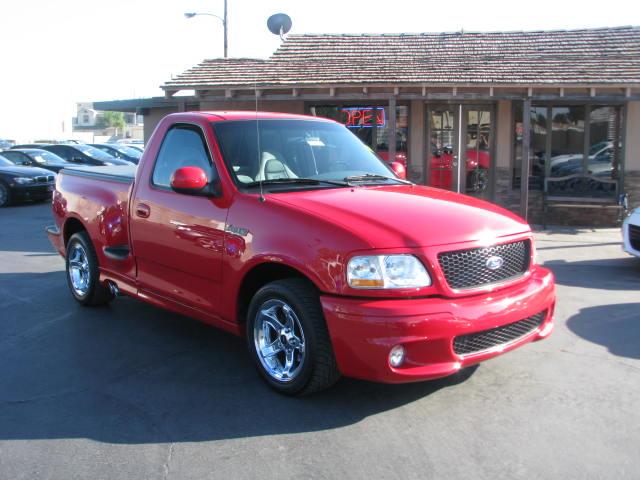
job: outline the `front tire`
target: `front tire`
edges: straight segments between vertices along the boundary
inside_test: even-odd
[[[269,385],[280,393],[288,395],[305,395],[328,388],[338,380],[340,376],[317,292],[313,286],[303,279],[292,278],[272,282],[264,286],[254,295],[249,307],[247,322],[247,336],[249,352],[259,372]]]
[[[67,244],[66,253],[66,273],[68,285],[71,292],[75,299],[81,304],[87,306],[100,306],[108,303],[114,298],[109,289],[99,282],[99,266],[93,245],[87,233],[85,232],[79,232],[72,235]]]
[[[11,201],[11,193],[9,188],[7,184],[6,184],[2,181],[0,181],[0,208],[4,207],[9,205]]]

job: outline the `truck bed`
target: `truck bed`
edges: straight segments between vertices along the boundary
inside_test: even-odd
[[[133,182],[135,177],[137,167],[134,165],[129,166],[112,166],[94,167],[76,166],[62,169],[65,175],[70,175],[101,180],[106,180],[129,184]]]

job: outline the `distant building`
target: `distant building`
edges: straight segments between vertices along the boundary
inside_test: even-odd
[[[123,112],[126,125],[123,131],[112,127],[107,127],[104,118],[104,112],[94,109],[92,102],[77,102],[77,114],[72,120],[73,133],[84,133],[93,134],[93,137],[108,137],[108,139],[120,139],[124,138],[137,139],[143,139],[143,117],[133,112]]]

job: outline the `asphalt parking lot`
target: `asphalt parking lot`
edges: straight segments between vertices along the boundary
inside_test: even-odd
[[[550,339],[516,350],[451,379],[390,387],[343,378],[332,390],[302,399],[285,398],[270,391],[254,371],[240,339],[125,297],[105,308],[89,309],[78,306],[67,291],[61,258],[54,253],[42,229],[51,222],[48,204],[35,204],[0,209],[0,479],[249,478],[577,478],[639,478],[640,459],[640,260],[622,254],[618,230],[555,230],[537,235],[539,258],[556,273],[558,285],[557,327]]]

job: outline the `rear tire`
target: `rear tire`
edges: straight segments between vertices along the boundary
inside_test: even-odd
[[[97,306],[104,305],[110,302],[114,297],[108,288],[99,282],[99,266],[93,245],[87,233],[84,231],[73,234],[67,243],[66,252],[66,273],[68,285],[71,292],[75,299],[81,304],[85,306]]]
[[[7,184],[2,181],[0,181],[0,208],[3,207],[8,206],[11,202],[11,193],[9,188]]]
[[[320,391],[333,385],[340,378],[331,342],[317,292],[309,282],[303,279],[292,278],[272,282],[261,288],[254,296],[250,303],[247,320],[247,337],[249,352],[260,374],[271,387],[280,393],[288,395],[304,395]]]

